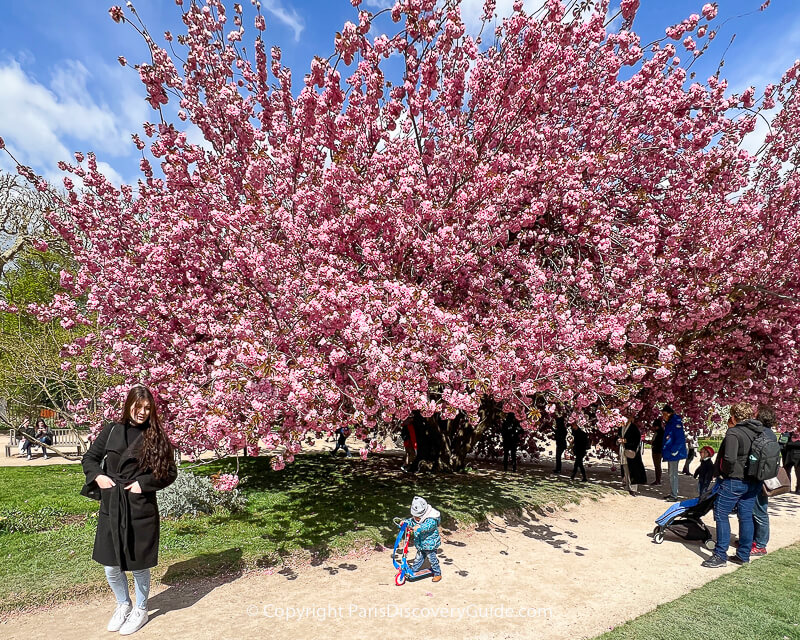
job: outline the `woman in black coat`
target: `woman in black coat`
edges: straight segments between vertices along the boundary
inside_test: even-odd
[[[785,446],[784,457],[784,468],[788,475],[791,488],[791,477],[792,469],[795,468],[796,478],[796,493],[800,494],[800,435],[791,432],[788,441]]]
[[[620,447],[620,462],[624,470],[626,483],[630,494],[635,496],[638,495],[638,484],[647,484],[647,478],[641,455],[641,433],[638,427],[631,421],[627,426],[620,429],[619,436],[617,442]]]
[[[80,493],[100,500],[100,509],[92,559],[104,565],[108,582],[117,599],[117,606],[107,628],[125,635],[135,632],[147,622],[147,601],[150,583],[150,568],[157,566],[160,522],[155,491],[170,485],[177,475],[173,449],[160,423],[152,394],[145,386],[137,385],[130,390],[124,405],[121,422],[106,425],[81,460],[87,482]],[[126,571],[133,572],[137,603],[134,609],[129,598]]]

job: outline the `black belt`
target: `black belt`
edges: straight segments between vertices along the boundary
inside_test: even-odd
[[[123,570],[127,569],[125,559],[131,556],[129,541],[131,532],[130,527],[130,507],[128,499],[128,491],[124,488],[127,483],[117,477],[109,476],[115,483],[108,495],[108,504],[112,539],[117,565]]]

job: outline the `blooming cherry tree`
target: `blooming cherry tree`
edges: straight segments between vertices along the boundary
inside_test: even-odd
[[[622,0],[620,30],[606,31],[607,1],[600,1],[588,19],[572,16],[558,0],[529,15],[517,1],[512,14],[484,39],[466,33],[459,0],[402,0],[374,15],[352,0],[358,15],[337,33],[331,58],[315,58],[298,87],[276,48],[267,49],[259,9],[252,50],[245,48],[245,10],[208,0],[185,7],[179,57],[138,24],[152,58],[136,66],[155,116],[132,141],[142,152],[140,182],[117,188],[102,174],[92,153],[61,164],[70,201],[51,221],[76,255],[78,271],[63,274],[64,293],[35,311],[44,319],[61,316],[64,326],[92,322],[103,328],[73,349],[92,348],[94,366],[152,386],[168,413],[172,436],[185,451],[286,445],[275,466],[289,463],[307,437],[351,424],[363,438],[369,430],[392,429],[416,409],[436,427],[442,468],[457,469],[494,415],[512,410],[530,430],[560,402],[604,433],[665,399],[690,418],[701,418],[714,401],[744,398],[772,403],[795,424],[798,413],[798,194],[799,62],[762,93],[731,94],[720,75],[696,82],[686,67],[715,36],[716,3],[667,30],[664,40],[645,46],[632,28],[639,1]],[[763,151],[754,158],[741,144],[766,109],[777,109]],[[135,19],[131,6],[109,11],[117,23]],[[495,2],[486,0],[484,31],[489,31]],[[201,131],[204,145],[189,142],[188,126]],[[107,401],[119,399],[122,385],[108,389]]]

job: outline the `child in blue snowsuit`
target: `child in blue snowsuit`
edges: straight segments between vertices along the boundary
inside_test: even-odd
[[[424,498],[417,496],[412,500],[411,511],[412,518],[408,520],[409,524],[413,533],[414,544],[417,549],[417,555],[411,566],[411,570],[415,573],[420,570],[426,558],[428,558],[433,576],[432,581],[437,582],[441,580],[441,570],[436,552],[441,544],[441,539],[439,534],[440,512],[429,505]]]

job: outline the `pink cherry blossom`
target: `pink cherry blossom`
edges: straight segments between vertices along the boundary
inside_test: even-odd
[[[293,74],[257,28],[238,26],[232,41],[222,0],[182,8],[185,32],[169,46],[153,41],[139,70],[143,94],[156,113],[132,139],[142,154],[138,183],[117,187],[103,174],[94,155],[59,164],[68,191],[48,220],[75,255],[76,268],[52,303],[31,307],[38,317],[92,330],[92,338],[65,350],[64,359],[83,357],[121,381],[103,394],[110,415],[133,380],[156,390],[172,439],[187,454],[209,449],[234,453],[261,441],[280,470],[309,439],[345,425],[368,443],[362,456],[415,410],[437,422],[445,439],[463,430],[492,439],[488,416],[514,412],[525,430],[525,447],[532,458],[541,454],[538,438],[552,423],[551,405],[563,405],[600,440],[629,418],[645,419],[656,403],[669,400],[696,429],[715,405],[742,398],[773,404],[787,424],[799,422],[800,183],[795,170],[800,132],[799,62],[774,81],[760,104],[749,90],[737,97],[720,76],[697,82],[676,56],[676,40],[701,53],[691,34],[701,29],[697,14],[667,29],[668,38],[646,47],[631,28],[607,33],[603,19],[609,3],[601,2],[597,19],[571,22],[563,3],[549,0],[546,12],[530,15],[522,6],[493,30],[498,46],[482,46],[466,32],[457,2],[397,1],[383,24],[357,11],[305,73]],[[754,157],[743,142],[766,108],[774,109],[764,150]],[[85,406],[82,419],[97,426],[100,416]],[[189,141],[188,126],[203,136],[203,144]],[[627,21],[639,3],[622,2]],[[716,5],[704,6],[703,18],[716,17]]]
[[[707,3],[703,5],[701,12],[704,17],[708,20],[714,19],[717,15],[718,9],[717,3]]]
[[[231,491],[237,487],[239,483],[239,479],[238,475],[232,474],[220,474],[212,477],[212,483],[215,489],[219,491]]]

